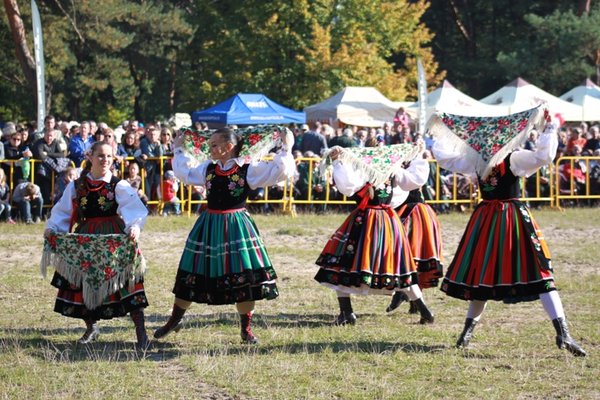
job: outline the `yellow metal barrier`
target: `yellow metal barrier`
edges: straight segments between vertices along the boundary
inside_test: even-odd
[[[593,191],[595,187],[599,187],[590,176],[593,165],[600,164],[600,157],[560,157],[555,163],[542,168],[529,178],[521,178],[522,200],[532,204],[545,204],[555,207],[560,207],[562,201],[570,201],[600,199],[600,192]],[[301,157],[295,160],[298,166],[305,162],[307,186],[303,198],[298,197],[297,176],[276,186],[263,188],[263,198],[248,200],[248,204],[260,204],[279,205],[282,212],[295,215],[297,206],[320,205],[354,205],[355,201],[340,194],[330,180],[323,177],[315,178],[315,174],[319,174],[317,167],[321,159]],[[465,175],[453,173],[442,175],[441,169],[435,160],[428,160],[433,166],[431,170],[433,175],[429,181],[432,196],[426,199],[427,203],[432,204],[465,207],[473,207],[481,200],[476,181]],[[156,161],[159,177],[156,192],[148,195],[148,205],[153,206],[160,212],[164,205],[161,198],[164,184],[165,163],[173,157],[167,156],[149,158],[145,161]],[[192,200],[193,186],[180,184],[178,194],[181,204],[181,210],[191,216],[193,205],[205,205],[207,200]],[[582,166],[583,179],[580,183],[572,173],[568,176],[564,173],[565,165],[573,172],[578,163]],[[41,161],[31,158],[30,181],[35,183],[35,170]],[[146,171],[140,164],[140,175],[142,179],[142,189],[146,194]],[[17,160],[2,160],[2,163],[10,164],[10,175],[14,178],[14,171]],[[125,176],[125,162],[120,165],[121,176]],[[315,199],[315,191],[318,184],[322,185],[319,194]],[[55,173],[52,171],[52,187],[55,186]],[[135,157],[126,157],[124,161],[136,161]],[[11,179],[11,193],[14,187],[14,179]],[[266,162],[272,158],[265,157]],[[51,207],[51,203],[44,206]],[[277,194],[272,193],[276,190]]]
[[[600,186],[598,181],[593,181],[591,174],[593,168],[600,164],[600,156],[594,156],[579,157],[569,156],[564,156],[557,159],[554,166],[556,172],[554,178],[556,190],[554,194],[555,201],[555,205],[560,208],[561,206],[561,200],[577,201],[582,200],[591,200],[600,199]]]

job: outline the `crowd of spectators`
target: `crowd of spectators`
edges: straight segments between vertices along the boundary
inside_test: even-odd
[[[172,141],[176,132],[166,125],[159,123],[143,124],[137,121],[126,121],[113,129],[103,122],[87,121],[62,121],[50,115],[45,118],[43,129],[37,130],[34,123],[20,124],[7,122],[1,131],[0,160],[2,171],[0,178],[0,220],[12,223],[17,219],[29,223],[38,222],[59,198],[67,183],[78,177],[87,151],[95,141],[103,141],[113,146],[115,156],[113,172],[136,188],[141,199],[155,213],[180,215],[182,211],[178,182],[171,170],[170,158],[173,154]],[[352,147],[372,147],[404,143],[421,143],[426,150],[423,157],[430,159],[431,137],[418,133],[414,122],[401,107],[392,120],[377,127],[344,126],[335,128],[328,124],[319,122],[289,126],[296,138],[292,151],[297,162],[297,172],[292,183],[294,199],[299,210],[319,212],[342,207],[325,203],[344,199],[333,184],[328,183],[317,167],[321,156],[331,146]],[[525,181],[524,189],[526,197],[547,198],[550,194],[550,182],[558,176],[560,194],[600,195],[600,161],[586,156],[600,156],[600,128],[582,123],[564,126],[559,132],[559,145],[557,157],[571,156],[560,164],[558,170],[546,167]],[[453,208],[464,209],[477,193],[477,181],[470,176],[439,171],[432,162],[430,178],[422,190],[425,200],[464,200],[464,205],[439,202],[433,205],[438,212],[445,212]],[[280,199],[286,196],[284,183],[271,188],[260,188],[254,191],[251,199]],[[184,187],[185,197],[189,194],[194,201],[204,200],[204,187]],[[523,145],[524,149],[535,150],[537,133],[533,131]],[[271,211],[273,206],[265,204],[254,208],[259,211]],[[209,129],[205,123],[199,121],[194,127],[199,130]],[[595,205],[598,200],[587,200],[584,204]],[[197,212],[201,206],[193,204],[193,212]],[[29,204],[29,208],[22,204],[23,200]]]

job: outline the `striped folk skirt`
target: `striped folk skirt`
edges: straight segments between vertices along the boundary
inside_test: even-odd
[[[208,209],[201,213],[187,239],[180,261],[173,292],[177,298],[199,303],[214,304],[229,304],[266,299],[274,299],[279,295],[275,281],[277,277],[258,230],[246,209],[218,211]]]
[[[540,230],[527,207],[518,200],[498,201],[484,201],[477,206],[471,217],[441,286],[441,290],[451,297],[467,300],[500,300],[509,303],[539,299],[539,294],[555,290],[549,250]]]
[[[54,311],[68,317],[93,320],[110,319],[123,316],[135,310],[147,307],[148,301],[145,293],[143,279],[135,283],[132,288],[126,285],[118,291],[106,297],[102,305],[90,311],[85,305],[82,289],[71,284],[56,271],[50,284],[58,289]],[[124,233],[124,224],[119,215],[107,217],[91,218],[78,224],[75,228],[75,233],[109,234],[118,233]]]
[[[393,210],[374,207],[368,207],[364,209],[356,208],[330,238],[316,262],[320,267],[315,277],[318,282],[333,289],[347,293],[360,294],[392,294],[395,289],[407,287],[418,282],[416,267],[412,258],[402,224],[398,216]]]
[[[440,224],[437,218],[435,211],[428,205],[422,202],[403,204],[397,211],[405,229],[413,258],[417,268],[420,289],[437,287],[441,278],[443,277],[443,266],[442,245]]]

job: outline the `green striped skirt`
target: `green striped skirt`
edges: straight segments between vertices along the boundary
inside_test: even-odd
[[[275,281],[277,277],[258,230],[253,220],[245,209],[236,209],[223,211],[211,210],[202,212],[189,235],[180,261],[173,292],[178,298],[199,303],[214,304],[228,304],[265,299],[274,299],[279,295]]]

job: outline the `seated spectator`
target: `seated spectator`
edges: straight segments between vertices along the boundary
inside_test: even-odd
[[[196,202],[201,201],[206,199],[205,191],[205,187],[203,186],[198,186],[192,185],[191,188],[191,199],[192,203],[190,204],[191,210],[192,213],[197,214],[199,213],[202,207],[202,204]]]
[[[162,187],[162,200],[163,206],[162,215],[165,216],[169,215],[171,212],[176,215],[181,215],[181,204],[180,200],[177,196],[177,192],[179,188],[179,183],[175,176],[174,172],[171,170],[165,172],[164,181]]]
[[[55,183],[54,191],[52,195],[52,204],[56,204],[60,199],[65,189],[69,183],[75,180],[79,177],[79,170],[73,166],[69,166],[64,172],[60,174]]]
[[[144,192],[142,188],[142,177],[138,174],[140,174],[140,169],[139,164],[135,161],[131,161],[128,166],[127,175],[126,181],[137,191],[138,196],[143,203],[147,207],[148,199]]]
[[[11,211],[10,190],[9,186],[6,181],[6,175],[4,174],[4,170],[0,169],[0,219],[5,221],[10,224],[15,224],[15,222],[12,218]]]
[[[15,187],[12,198],[14,203],[19,211],[21,220],[27,224],[38,223],[41,221],[43,206],[44,203],[39,186],[36,185],[30,182],[22,182]]]

